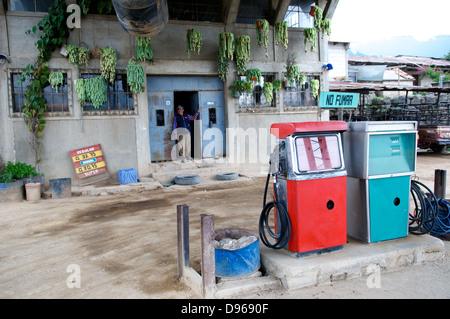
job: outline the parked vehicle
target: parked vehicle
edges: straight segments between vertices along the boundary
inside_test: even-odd
[[[430,148],[435,152],[441,152],[446,151],[446,149],[450,147],[450,126],[420,126],[418,130],[419,138],[418,143],[418,147],[422,149],[426,149]]]

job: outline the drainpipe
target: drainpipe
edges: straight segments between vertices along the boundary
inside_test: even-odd
[[[124,29],[133,36],[138,37],[147,37],[155,35],[164,29],[168,20],[168,11],[167,0],[112,0],[118,19]]]

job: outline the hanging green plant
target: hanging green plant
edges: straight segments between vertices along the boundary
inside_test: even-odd
[[[48,84],[49,73],[47,64],[37,65],[29,64],[26,71],[21,76],[18,82],[21,83],[28,79],[29,83],[25,90],[25,101],[22,110],[24,116],[24,120],[31,133],[38,138],[42,137],[42,131],[44,130],[46,122],[44,119],[44,114],[46,110],[46,101],[43,95],[44,88],[49,85]]]
[[[78,99],[81,105],[81,106],[85,106],[87,98],[86,90],[85,87],[85,83],[83,78],[78,78],[80,79],[75,80],[75,89],[78,95]]]
[[[321,23],[322,39],[324,38],[325,32],[329,37],[331,34],[331,20],[329,19],[324,19]]]
[[[49,74],[49,81],[53,89],[55,89],[56,93],[58,93],[58,86],[62,85],[64,81],[63,75],[62,72],[54,72]]]
[[[78,68],[81,64],[82,65],[88,66],[88,64],[90,57],[90,51],[88,48],[84,47],[78,47],[74,45],[66,45],[66,49],[68,56],[69,62],[73,64]]]
[[[300,78],[300,66],[296,65],[287,65],[286,68],[287,71],[286,76],[289,82],[290,86],[293,86],[295,81],[299,82]]]
[[[187,49],[186,50],[188,55],[188,59],[190,59],[191,50],[195,54],[199,55],[202,45],[202,34],[199,30],[195,29],[188,29],[186,32]]]
[[[315,52],[316,50],[316,46],[317,32],[315,28],[306,28],[304,31],[304,40],[305,52],[307,52],[307,46],[308,42],[310,43],[310,47],[312,52]]]
[[[281,43],[284,46],[285,50],[288,48],[288,31],[287,22],[285,21],[279,21],[281,22],[276,22],[274,26],[275,32],[275,44],[277,45]]]
[[[245,86],[246,82],[242,80],[235,80],[229,88],[232,92],[232,96],[237,98],[242,93],[245,91]]]
[[[224,60],[222,59],[227,59],[232,61],[234,57],[235,46],[234,45],[234,34],[230,32],[223,32],[219,34],[219,59]]]
[[[223,81],[225,82],[226,79],[228,74],[229,62],[228,58],[220,58],[220,56],[218,53],[218,59],[217,57],[218,63],[218,68],[219,78]]]
[[[36,63],[38,64],[29,64],[26,71],[22,73],[18,83],[20,84],[27,80],[28,80],[28,84],[25,90],[25,100],[22,108],[23,118],[26,125],[31,133],[32,137],[30,141],[31,146],[33,149],[35,157],[35,165],[37,168],[41,160],[42,150],[40,143],[46,124],[46,121],[44,117],[47,107],[46,101],[43,95],[43,91],[49,84],[48,80],[49,78],[49,73],[47,64]]]
[[[300,75],[298,82],[299,82],[299,85],[302,85],[306,83],[307,77],[306,75]]]
[[[136,64],[135,60],[131,60],[128,65],[126,69],[127,73],[127,83],[130,87],[130,91],[136,94],[138,94],[142,92],[144,92],[145,75],[144,68],[140,65]]]
[[[238,75],[245,75],[246,68],[246,64],[250,59],[250,37],[245,35],[241,36],[236,39],[236,57],[237,71]]]
[[[262,75],[260,70],[255,68],[256,69],[250,69],[246,70],[245,75],[248,81],[255,81],[259,83],[261,82],[261,75]]]
[[[64,40],[68,38],[70,34],[66,21],[69,15],[70,14],[66,12],[67,6],[64,0],[55,0],[49,8],[47,13],[43,19],[38,22],[37,26],[33,26],[31,29],[26,31],[26,34],[35,34],[39,31],[43,32],[35,44],[39,50],[38,61],[43,62],[48,62],[51,58],[51,54],[58,48],[60,48]]]
[[[219,34],[219,45],[218,58],[217,56],[218,62],[218,70],[219,76],[223,82],[225,81],[228,74],[229,62],[231,60],[233,60],[234,54],[234,37],[233,33],[228,32],[224,32]]]
[[[147,61],[151,64],[153,64],[153,52],[152,47],[150,41],[151,41],[151,37],[137,37],[136,55],[136,59],[141,62]]]
[[[263,91],[265,99],[267,104],[271,104],[272,103],[274,90],[273,89],[273,83],[271,82],[265,82],[264,84]]]
[[[115,69],[117,61],[117,52],[114,48],[108,47],[99,50],[100,64],[101,73],[105,80],[111,82],[109,83],[114,83],[115,77]]]
[[[91,0],[78,0],[77,3],[80,7],[82,9],[83,15],[87,15],[89,11],[89,8]]]
[[[310,81],[310,85],[311,91],[313,98],[317,98],[320,87],[320,83],[319,80],[314,79]]]
[[[281,90],[281,87],[283,83],[281,80],[273,80],[272,84],[273,86],[273,93],[277,92],[277,91]]]
[[[232,96],[236,98],[238,98],[242,93],[246,92],[247,95],[251,94],[254,87],[254,84],[250,81],[239,80],[235,80],[231,86],[229,88],[232,92]]]
[[[323,11],[320,7],[316,5],[314,8],[314,24],[316,29],[319,30],[321,28],[321,24],[323,16]]]
[[[256,21],[256,27],[257,39],[259,46],[263,45],[266,50],[266,57],[268,57],[268,42],[269,26],[269,22],[265,19],[259,19],[257,20]]]
[[[105,78],[102,76],[97,76],[99,77],[83,79],[81,78],[76,80],[75,87],[78,94],[78,98],[82,106],[85,106],[86,102],[91,102],[94,108],[100,108],[103,104],[107,102],[107,84]]]

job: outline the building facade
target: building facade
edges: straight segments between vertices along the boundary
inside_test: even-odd
[[[171,154],[175,144],[172,132],[174,115],[178,105],[184,105],[186,113],[193,114],[199,109],[200,115],[193,125],[192,152],[197,160],[209,158],[230,163],[238,169],[245,167],[257,169],[267,161],[270,150],[270,138],[260,141],[256,151],[264,155],[255,157],[251,154],[253,141],[250,137],[255,131],[259,139],[268,135],[271,123],[279,122],[328,120],[328,112],[320,110],[311,92],[310,80],[320,80],[320,90],[328,90],[328,72],[321,67],[328,62],[328,39],[326,34],[317,34],[315,52],[305,45],[304,29],[314,25],[314,20],[309,14],[310,6],[319,5],[323,10],[323,18],[331,19],[338,1],[326,0],[219,1],[212,6],[209,1],[168,1],[169,21],[162,31],[151,37],[154,63],[142,62],[146,77],[144,93],[132,94],[127,84],[126,69],[129,62],[136,54],[137,39],[124,30],[115,15],[88,14],[82,17],[80,27],[72,30],[66,44],[88,47],[92,54],[87,66],[75,66],[58,50],[54,51],[47,64],[51,72],[61,72],[64,77],[58,92],[49,85],[43,91],[47,102],[46,123],[40,145],[41,149],[39,169],[48,179],[66,177],[76,178],[69,151],[101,143],[111,178],[116,179],[118,170],[134,168],[140,177],[150,176],[172,159]],[[36,1],[0,0],[0,52],[8,58],[0,66],[0,148],[1,160],[34,164],[34,156],[30,141],[30,133],[24,122],[22,111],[26,82],[20,83],[19,78],[29,64],[34,63],[39,52],[35,44],[39,39],[39,33],[25,34],[46,16],[45,8],[38,8]],[[267,103],[263,93],[263,83],[255,83],[251,92],[233,96],[230,87],[234,80],[243,78],[237,75],[236,61],[230,61],[227,79],[223,82],[218,75],[218,35],[223,32],[231,32],[236,37],[247,34],[251,40],[251,55],[246,69],[260,69],[264,81],[285,80],[288,56],[294,56],[306,80],[303,84],[285,85],[275,93],[272,103]],[[112,47],[117,50],[116,79],[108,87],[108,101],[98,109],[91,105],[81,106],[75,87],[76,79],[93,77],[100,74],[100,62],[95,54],[98,48]],[[202,33],[203,43],[200,54],[186,54],[186,33],[188,29],[197,29]],[[257,43],[256,19],[266,19],[270,22],[267,51]],[[274,22],[288,20],[288,48],[275,44]],[[192,5],[193,10],[183,6]]]

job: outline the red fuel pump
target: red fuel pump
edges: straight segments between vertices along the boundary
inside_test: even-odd
[[[274,151],[271,155],[271,171],[268,175],[264,198],[264,206],[260,219],[260,234],[261,240],[266,246],[276,249],[286,248],[297,257],[313,254],[317,254],[342,249],[347,240],[347,186],[346,182],[347,172],[344,163],[341,134],[347,130],[347,123],[339,121],[323,122],[279,123],[271,125],[271,134],[277,137],[278,143]],[[274,200],[266,204],[266,196],[270,175],[273,175]],[[269,214],[274,208],[274,232],[269,225]],[[266,233],[275,240],[274,244],[269,240]]]

